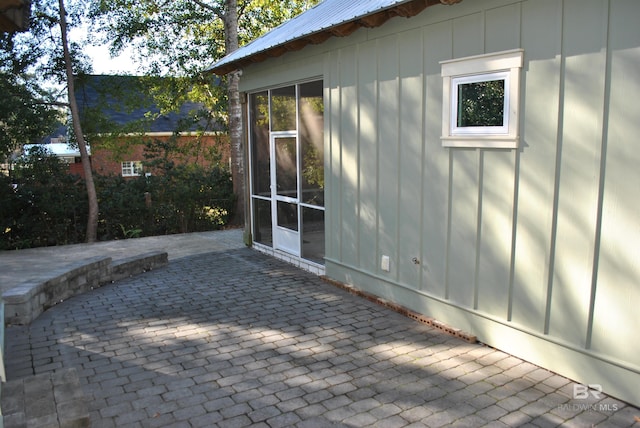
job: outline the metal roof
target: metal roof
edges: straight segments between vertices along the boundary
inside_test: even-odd
[[[462,0],[324,0],[319,4],[288,21],[259,38],[233,52],[212,65],[208,70],[220,74],[225,74],[248,64],[262,61],[270,57],[280,56],[288,51],[298,50],[309,44],[319,44],[333,36],[347,36],[362,26],[369,28],[380,26],[389,19],[395,16],[411,17],[416,15],[429,6],[436,4],[454,4]]]
[[[79,157],[80,155],[79,149],[67,143],[49,143],[47,144],[27,144],[23,146],[24,152],[27,153],[33,149],[33,148],[40,147],[47,149],[53,155],[60,157]],[[90,155],[90,149],[88,146],[87,149]]]

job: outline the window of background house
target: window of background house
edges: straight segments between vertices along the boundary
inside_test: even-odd
[[[523,50],[508,51],[441,62],[443,82],[443,109],[442,142],[444,147],[453,147],[516,148],[518,143],[519,77],[523,59]]]
[[[122,176],[139,176],[142,171],[142,163],[139,161],[122,161]]]

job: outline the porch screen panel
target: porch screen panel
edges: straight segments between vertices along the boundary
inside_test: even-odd
[[[254,242],[285,251],[290,250],[283,246],[278,234],[286,230],[297,234],[300,244],[299,257],[324,265],[325,247],[324,210],[324,83],[320,80],[271,89],[249,95],[249,115],[251,199],[252,229]]]
[[[272,218],[271,201],[257,198],[253,198],[253,237],[254,241],[268,246],[273,246]]]
[[[272,126],[271,130],[275,132],[280,131],[293,131],[297,129],[296,112],[296,86],[289,86],[287,87],[275,89],[271,91],[271,114]]]
[[[324,210],[305,206],[301,208],[302,216],[302,231],[303,235],[302,246],[302,257],[306,259],[320,264],[324,264],[325,248]]]
[[[323,81],[304,83],[299,86],[300,99],[299,104],[299,118],[300,130],[299,134],[301,153],[301,185],[302,191],[301,202],[318,206],[324,206],[324,122]]]
[[[250,108],[250,113],[251,117],[250,124],[251,133],[252,163],[251,173],[252,181],[252,194],[266,197],[270,197],[270,160],[269,137],[269,103],[268,92],[265,91],[251,95]]]
[[[281,201],[277,201],[278,218],[278,226],[286,228],[297,232],[299,228],[298,223],[298,208],[297,204],[290,203]]]
[[[277,191],[278,195],[294,199],[298,199],[297,182],[297,143],[296,138],[275,138],[275,160]]]

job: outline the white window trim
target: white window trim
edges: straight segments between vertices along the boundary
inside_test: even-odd
[[[507,148],[517,148],[519,139],[520,70],[523,64],[523,49],[517,49],[484,55],[480,55],[444,61],[440,62],[443,81],[443,105],[442,134],[441,138],[443,147]],[[504,76],[505,82],[505,118],[503,127],[469,127],[465,129],[456,127],[457,84],[493,80],[500,76]]]

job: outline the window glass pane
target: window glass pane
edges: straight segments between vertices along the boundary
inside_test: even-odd
[[[252,184],[253,194],[264,196],[270,196],[270,162],[269,139],[269,119],[268,92],[262,92],[250,95],[250,121],[252,165],[251,170]]]
[[[253,198],[253,220],[254,224],[253,229],[253,239],[254,241],[265,245],[272,246],[273,239],[272,236],[272,226],[271,205],[271,201],[267,200],[257,199]]]
[[[296,95],[295,86],[291,86],[289,87],[279,88],[271,91],[271,131],[285,131],[296,130]]]
[[[302,194],[301,201],[304,203],[324,206],[324,126],[323,81],[301,84],[299,90],[300,94],[299,111],[301,159],[301,180]]]
[[[278,222],[278,226],[284,227],[291,230],[298,231],[298,205],[281,201],[278,201],[277,204],[278,214],[277,212]]]
[[[325,246],[324,211],[319,209],[306,207],[302,207],[302,257],[320,264],[324,264]]]
[[[297,183],[297,150],[296,143],[297,139],[294,137],[288,137],[284,138],[275,138],[276,178],[277,194],[283,196],[294,198],[298,198]]]
[[[504,125],[505,87],[505,79],[466,83],[458,85],[458,104],[457,127],[500,127]]]

